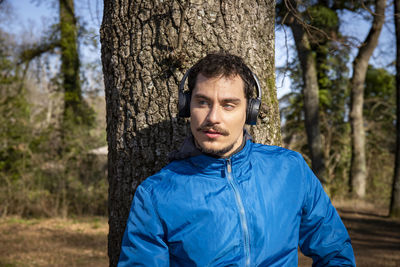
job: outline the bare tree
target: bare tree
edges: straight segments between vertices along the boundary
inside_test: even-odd
[[[274,0],[257,2],[249,0],[225,1],[184,1],[172,0],[145,1],[109,0],[104,2],[104,13],[101,31],[102,57],[106,93],[107,125],[107,137],[109,149],[109,220],[108,253],[111,266],[115,266],[118,260],[121,241],[135,188],[145,178],[158,170],[167,163],[167,153],[178,147],[189,130],[186,120],[177,118],[177,101],[178,85],[185,70],[209,52],[223,50],[242,56],[254,72],[259,76],[263,90],[263,103],[258,125],[251,129],[254,139],[259,142],[270,144],[281,144],[280,124],[274,74]]]
[[[307,141],[310,152],[312,168],[314,172],[323,184],[325,181],[325,168],[323,148],[320,128],[319,109],[319,87],[317,77],[317,65],[313,49],[310,42],[318,37],[312,35],[310,30],[312,26],[308,25],[304,22],[301,14],[298,10],[297,1],[283,0],[281,5],[285,6],[285,14],[281,22],[287,25],[291,28],[295,42],[297,52],[302,70],[303,82],[303,86],[302,90],[303,94],[305,121],[305,127],[307,135]]]
[[[373,13],[373,21],[368,35],[363,43],[362,43],[357,55],[353,62],[353,74],[350,82],[351,94],[350,118],[352,139],[352,155],[350,175],[350,190],[358,197],[364,197],[366,190],[367,172],[365,150],[365,133],[363,117],[364,89],[364,83],[368,67],[368,63],[371,56],[378,43],[379,36],[385,20],[385,16],[386,0],[375,0],[375,9]]]
[[[395,23],[396,43],[396,102],[397,108],[396,131],[397,138],[396,141],[396,146],[395,167],[392,188],[391,200],[390,205],[390,216],[393,217],[400,218],[400,0],[394,0],[394,19]]]

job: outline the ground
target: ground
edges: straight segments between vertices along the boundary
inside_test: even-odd
[[[33,266],[108,266],[107,251],[107,236],[108,228],[107,219],[97,217],[73,219],[23,219],[12,217],[0,218],[0,267]],[[375,206],[363,204],[352,204],[334,203],[338,210],[351,236],[358,266],[400,266],[400,220],[386,218],[387,210]],[[311,260],[300,255],[299,266],[311,266]]]
[[[357,202],[340,202],[334,203],[350,235],[355,255],[356,261],[358,267],[390,267],[388,266],[400,267],[400,220],[391,219],[387,217],[388,211],[384,206],[374,205],[359,201]],[[300,255],[299,267],[311,266],[312,262],[310,259]]]
[[[108,266],[107,251],[107,238],[108,226],[106,218],[55,219],[34,219],[4,218],[0,220],[0,267],[31,266]]]
[[[341,215],[346,226],[350,234],[352,241],[358,266],[400,266],[400,220],[395,220],[387,218],[388,211],[382,208],[378,208],[367,205],[363,207],[351,206],[343,207],[339,207],[338,210]]]

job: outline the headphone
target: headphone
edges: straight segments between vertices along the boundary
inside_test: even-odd
[[[253,98],[248,100],[248,104],[246,112],[246,124],[252,125],[256,125],[260,107],[261,103],[261,98],[262,94],[261,87],[259,81],[257,77],[254,73],[250,71],[253,77],[257,91],[257,98]],[[191,67],[185,74],[182,79],[179,86],[178,109],[178,116],[184,118],[190,117],[190,110],[191,92],[188,91],[184,92],[185,82],[191,70]]]

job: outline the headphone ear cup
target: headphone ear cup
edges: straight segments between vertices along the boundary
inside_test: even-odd
[[[178,116],[184,118],[190,117],[190,106],[191,94],[188,92],[183,92],[180,90],[179,89],[178,107]]]
[[[251,125],[256,125],[260,107],[261,103],[261,100],[259,99],[250,99],[248,103],[246,119],[246,124]]]

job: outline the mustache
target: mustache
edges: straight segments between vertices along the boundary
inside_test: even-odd
[[[214,125],[204,125],[206,126],[201,126],[197,128],[197,131],[207,131],[212,130],[219,133],[220,134],[225,136],[229,135],[229,131],[218,126]]]

